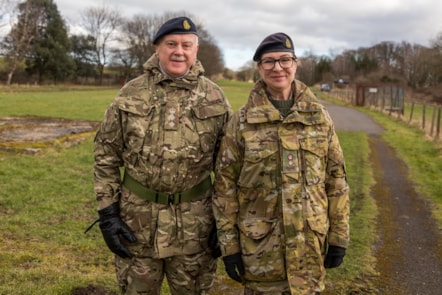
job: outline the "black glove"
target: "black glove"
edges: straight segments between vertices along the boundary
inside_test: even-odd
[[[212,256],[213,258],[217,258],[221,256],[221,250],[218,241],[217,235],[217,231],[216,224],[214,224],[210,233],[209,234],[208,246],[212,251]]]
[[[120,235],[128,241],[132,243],[136,242],[136,238],[128,226],[121,219],[119,215],[119,205],[117,202],[103,209],[98,211],[99,217],[99,225],[104,239],[109,249],[114,253],[123,258],[128,258],[133,256],[128,250],[121,242]]]
[[[237,254],[230,255],[223,257],[224,265],[225,265],[225,269],[229,277],[236,281],[241,283],[242,281],[241,275],[242,276],[243,276],[245,272],[243,262],[241,257],[241,253],[235,253]]]
[[[329,246],[328,249],[327,254],[325,258],[324,264],[325,268],[334,268],[340,266],[343,261],[343,259],[346,253],[346,249],[338,246]]]

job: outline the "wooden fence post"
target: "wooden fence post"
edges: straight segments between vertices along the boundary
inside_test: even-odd
[[[415,105],[414,100],[411,105],[410,115],[409,117],[408,124],[410,124],[410,122],[411,122],[414,110],[414,103]]]
[[[440,127],[441,113],[441,109],[439,106],[438,111],[437,122],[436,131],[437,129],[436,135],[436,139],[438,139],[440,134]]]
[[[430,135],[432,138],[433,134],[434,126],[436,117],[436,113],[437,109],[435,106],[433,109],[432,118],[430,131]]]

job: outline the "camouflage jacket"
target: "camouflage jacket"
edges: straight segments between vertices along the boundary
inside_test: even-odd
[[[287,279],[286,266],[299,264],[300,258],[310,256],[303,252],[307,230],[314,232],[320,237],[320,244],[313,251],[319,252],[317,257],[324,253],[325,236],[330,244],[347,248],[349,237],[349,190],[346,180],[346,173],[343,154],[331,118],[325,109],[316,99],[314,95],[302,82],[296,80],[293,85],[296,90],[294,95],[295,103],[286,117],[282,117],[279,112],[268,99],[262,81],[257,82],[251,92],[247,104],[235,112],[228,126],[220,148],[215,176],[215,195],[213,200],[214,212],[217,222],[219,238],[223,255],[230,255],[241,251],[246,268],[245,280],[258,281],[275,281]]]
[[[229,104],[221,89],[203,75],[202,66],[197,60],[184,78],[173,80],[165,76],[159,69],[157,56],[153,55],[144,65],[146,73],[125,84],[106,111],[94,141],[94,187],[99,209],[104,208],[115,202],[120,203],[120,215],[134,233],[138,241],[135,245],[127,245],[132,254],[162,258],[174,255],[189,254],[195,253],[207,248],[207,240],[214,221],[211,205],[212,189],[202,192],[197,192],[198,201],[188,201],[175,204],[161,204],[142,198],[122,185],[121,174],[122,170],[143,186],[151,190],[168,194],[179,193],[190,189],[210,177],[215,165],[215,160],[220,141],[232,112]]]

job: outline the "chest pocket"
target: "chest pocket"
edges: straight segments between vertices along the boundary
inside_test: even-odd
[[[275,176],[279,154],[278,151],[278,142],[274,141],[270,138],[267,140],[260,140],[256,135],[256,131],[251,131],[249,132],[245,132],[243,136],[245,141],[244,161],[238,182],[240,186],[251,188],[274,188],[276,185],[276,176]]]
[[[135,103],[128,105],[120,105],[119,108],[123,112],[122,117],[123,134],[125,145],[124,154],[129,158],[141,156],[148,157],[150,150],[150,145],[145,144],[147,138],[152,136],[149,131],[155,114],[155,106],[148,106],[142,101],[135,101]]]
[[[325,182],[326,162],[326,156],[328,149],[328,142],[327,137],[312,137],[300,139],[301,155],[301,160],[305,170],[305,177],[307,185],[313,185]]]
[[[193,107],[192,111],[196,130],[198,134],[201,150],[205,153],[213,153],[217,139],[223,126],[223,116],[226,112],[224,105],[218,104],[213,104],[211,105],[205,104]]]

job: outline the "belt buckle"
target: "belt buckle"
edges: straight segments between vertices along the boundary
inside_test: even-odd
[[[175,197],[174,194],[169,194],[168,197],[168,204],[174,204]]]
[[[179,204],[181,201],[181,193],[177,193],[175,194],[169,194],[168,197],[168,204]],[[177,199],[174,198],[177,197]]]

